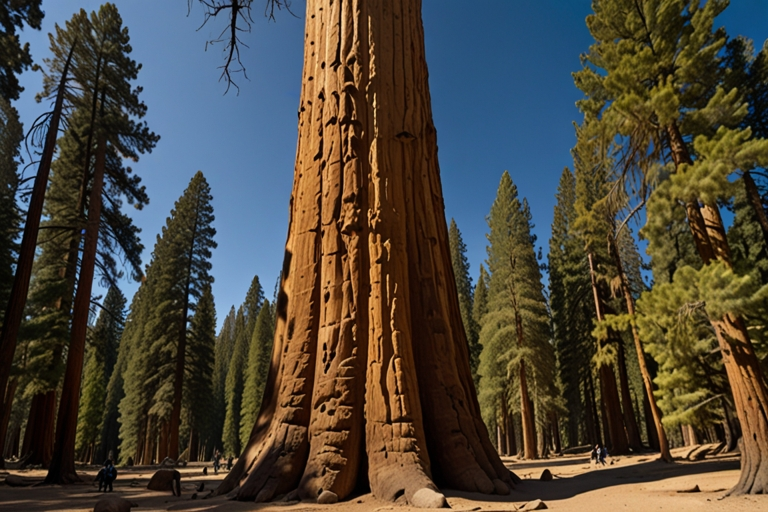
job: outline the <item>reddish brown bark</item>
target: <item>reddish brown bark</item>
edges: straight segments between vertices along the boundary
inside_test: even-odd
[[[619,378],[623,416],[627,434],[629,445],[635,453],[639,452],[642,448],[642,443],[640,435],[640,431],[637,423],[630,391],[626,365],[625,351],[623,341],[620,336],[617,336],[616,344],[618,348],[617,360],[617,364],[619,372]]]
[[[45,482],[63,484],[76,482],[80,480],[75,471],[75,443],[85,344],[87,332],[91,295],[95,266],[102,202],[102,193],[104,181],[106,149],[106,140],[103,134],[98,137],[95,163],[88,208],[88,214],[80,273],[74,302],[70,340],[64,379],[56,425],[56,433],[53,457]]]
[[[743,174],[743,180],[745,187],[747,199],[754,212],[762,231],[763,236],[766,244],[768,247],[768,217],[763,206],[760,194],[754,179],[749,171],[745,171]]]
[[[12,406],[18,384],[18,380],[14,377],[8,384],[6,389],[3,403],[8,405],[0,411],[0,450],[2,450],[2,455],[0,455],[0,469],[4,467],[5,444],[12,410]]]
[[[6,409],[12,406],[5,403],[6,390],[12,367],[19,329],[22,321],[28,293],[44,199],[62,111],[66,81],[71,60],[76,45],[76,41],[71,48],[63,69],[55,103],[47,132],[43,151],[30,198],[29,205],[12,287],[0,334],[0,398],[3,402],[0,406],[0,418],[4,415]],[[0,465],[5,464],[0,456]]]
[[[606,431],[606,443],[610,446],[612,454],[629,454],[629,444],[624,426],[624,422],[614,370],[611,364],[601,363],[598,372],[600,380],[600,392],[604,415],[604,427]],[[601,323],[604,319],[601,293],[598,287],[594,269],[592,253],[588,253],[592,291],[595,305],[597,321]]]
[[[419,489],[436,489],[434,482],[469,491],[508,492],[513,477],[500,461],[482,422],[469,367],[469,356],[451,266],[427,80],[419,0],[311,0],[307,2],[304,75],[299,118],[299,134],[290,219],[271,368],[260,413],[246,449],[217,492],[228,492],[238,486],[237,499],[263,501],[294,490],[300,497],[315,497],[324,489],[344,498],[352,492],[362,472],[376,497],[392,501],[402,495],[411,503]]]
[[[648,428],[649,446],[656,447],[660,450],[662,460],[672,463],[674,461],[669,449],[669,445],[662,422],[662,416],[653,393],[653,383],[647,365],[641,339],[636,325],[632,322],[631,330],[644,387],[644,406],[646,405],[652,419],[653,429]],[[611,250],[620,280],[621,286],[627,309],[629,315],[634,318],[636,313],[635,303],[617,246],[613,237],[610,243]]]
[[[734,399],[734,404],[743,434],[743,442],[740,479],[734,488],[730,489],[730,494],[768,494],[768,388],[743,318],[737,315],[727,314],[720,318],[709,318],[714,329]],[[730,249],[718,208],[713,205],[701,204],[695,199],[688,199],[687,207],[688,221],[700,256],[705,265],[718,260],[732,267]],[[676,124],[667,126],[666,131],[673,159],[677,170],[683,165],[690,165],[692,161],[687,147]]]

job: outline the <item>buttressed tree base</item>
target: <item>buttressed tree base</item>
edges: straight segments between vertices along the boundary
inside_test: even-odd
[[[217,492],[235,492],[238,500],[268,501],[285,494],[308,499],[330,490],[340,499],[368,487],[379,499],[396,500],[402,496],[414,506],[440,506],[444,501],[435,484],[466,491],[507,494],[517,478],[502,463],[488,437],[477,403],[451,262],[428,85],[420,0],[308,0],[297,156],[272,361],[261,410],[244,453]]]

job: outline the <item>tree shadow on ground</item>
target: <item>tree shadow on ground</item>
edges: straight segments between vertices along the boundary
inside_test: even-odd
[[[726,458],[696,462],[679,462],[671,464],[656,460],[624,466],[617,464],[594,469],[587,472],[572,476],[558,477],[557,471],[550,469],[555,478],[547,483],[536,479],[524,479],[509,496],[492,496],[448,490],[445,491],[446,496],[491,502],[517,502],[535,499],[556,500],[563,500],[585,493],[609,487],[628,484],[653,482],[678,477],[740,469],[739,458]],[[527,474],[537,479],[544,469],[558,466],[547,461],[540,461],[536,464],[526,464],[530,470]],[[511,464],[507,466],[523,478],[526,474],[523,465]],[[568,464],[559,465],[572,465],[580,459],[568,459]],[[585,458],[585,464],[589,464],[589,458]]]

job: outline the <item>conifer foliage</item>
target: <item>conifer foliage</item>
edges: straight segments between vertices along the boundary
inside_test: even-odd
[[[270,302],[265,300],[260,308],[251,338],[248,355],[248,361],[245,371],[242,399],[240,423],[240,438],[242,447],[246,445],[256,421],[262,401],[271,359],[274,330],[274,321],[272,308]]]
[[[646,183],[654,186],[646,208],[648,221],[644,231],[652,252],[665,250],[659,244],[674,223],[673,213],[679,205],[684,205],[685,215],[702,267],[682,266],[675,271],[669,286],[678,290],[669,296],[691,297],[694,288],[705,303],[704,312],[715,333],[743,433],[742,466],[741,477],[731,493],[768,493],[768,387],[745,320],[744,307],[753,295],[743,288],[741,300],[723,303],[723,298],[743,282],[734,269],[732,253],[718,205],[731,199],[733,189],[729,177],[768,165],[768,141],[756,137],[742,123],[749,110],[737,86],[724,86],[722,57],[726,42],[725,30],[714,28],[715,18],[729,5],[724,1],[664,0],[639,4],[632,0],[600,0],[593,3],[594,13],[587,18],[587,25],[595,41],[584,60],[584,68],[574,75],[577,86],[587,95],[579,104],[587,117],[599,119],[604,133],[621,137],[630,170],[640,170]]]
[[[186,370],[195,366],[194,359],[200,354],[192,354],[188,341],[191,318],[206,289],[212,282],[210,256],[215,247],[213,222],[214,218],[209,185],[199,170],[176,203],[155,246],[152,260],[147,268],[146,281],[140,286],[140,303],[133,305],[126,332],[132,336],[126,347],[130,351],[124,375],[125,395],[120,404],[121,424],[122,458],[132,457],[136,461],[149,461],[156,455],[162,460],[166,455],[177,460],[179,453],[179,438],[185,374]],[[195,343],[202,343],[202,350],[209,351],[207,333],[211,321],[208,317],[196,334]],[[205,365],[197,366],[202,369],[212,378]],[[207,316],[215,315],[208,304]]]
[[[480,353],[482,348],[479,343],[479,327],[473,315],[473,291],[469,263],[466,256],[466,248],[455,220],[451,219],[449,227],[449,243],[454,276],[456,283],[461,315],[469,346],[470,366],[476,388],[479,383],[478,367]]]
[[[105,298],[103,307],[90,335],[90,341],[86,351],[86,360],[83,379],[83,388],[79,411],[76,449],[80,460],[92,463],[100,463],[108,454],[100,452],[102,433],[105,428],[103,414],[107,396],[107,386],[110,380],[116,363],[120,340],[124,328],[126,299],[118,288],[110,287]]]
[[[487,423],[495,425],[504,408],[509,407],[520,414],[524,457],[530,459],[538,458],[536,425],[542,433],[550,427],[551,413],[556,410],[555,365],[554,351],[551,344],[549,317],[543,291],[542,277],[534,249],[535,238],[531,235],[531,217],[527,202],[518,198],[517,189],[508,173],[504,172],[488,219],[489,231],[488,261],[489,274],[488,311],[482,318],[480,340],[483,347],[480,362],[480,397]]]

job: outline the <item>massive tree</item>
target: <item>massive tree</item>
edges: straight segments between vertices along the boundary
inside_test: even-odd
[[[299,135],[290,217],[271,366],[260,414],[238,463],[218,489],[219,494],[237,489],[237,499],[266,501],[286,492],[309,498],[328,490],[343,499],[367,479],[374,496],[390,501],[402,496],[412,505],[443,504],[435,484],[471,491],[507,493],[514,479],[496,454],[480,417],[452,271],[427,78],[420,0],[311,0],[307,2],[304,69],[299,114]]]
[[[731,493],[768,493],[768,386],[739,305],[723,303],[722,294],[742,278],[733,272],[732,254],[718,204],[731,199],[730,175],[768,165],[768,141],[753,137],[751,130],[740,125],[748,111],[738,87],[722,88],[720,56],[727,38],[723,29],[714,29],[715,18],[729,5],[727,1],[671,0],[638,3],[634,0],[600,0],[593,2],[594,14],[587,17],[587,25],[595,40],[584,60],[585,68],[575,74],[576,82],[588,97],[579,104],[587,116],[598,118],[608,134],[621,137],[631,168],[650,174],[647,181],[655,186],[648,203],[648,221],[644,232],[652,244],[663,237],[673,223],[672,213],[682,205],[702,268],[682,267],[675,272],[671,285],[681,290],[699,280],[709,321],[716,335],[743,432],[742,475]]]

